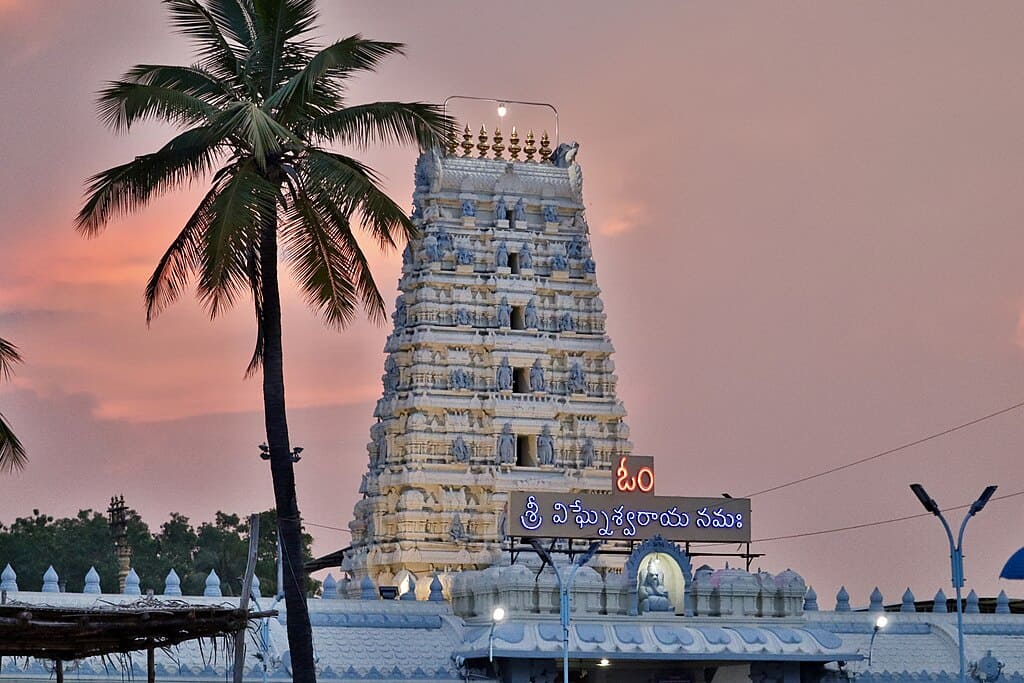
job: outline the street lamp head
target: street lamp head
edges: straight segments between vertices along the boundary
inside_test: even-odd
[[[492,615],[492,622],[499,622],[503,621],[506,615],[504,608],[502,606],[498,606],[493,609]]]
[[[610,666],[610,660],[606,658],[601,658],[598,663],[599,668],[600,667],[606,667]]]
[[[936,501],[929,496],[922,485],[918,483],[910,484],[910,488],[926,510],[934,515],[938,516],[940,511]]]
[[[884,628],[887,626],[889,619],[884,615],[879,615],[876,619],[874,623],[874,628],[876,631]]]
[[[501,102],[497,108],[497,112],[498,116],[502,118],[506,116],[507,112],[507,107],[505,103]]]
[[[997,485],[991,485],[986,487],[979,497],[971,506],[969,512],[970,515],[974,515],[981,511],[993,496],[997,488]]]

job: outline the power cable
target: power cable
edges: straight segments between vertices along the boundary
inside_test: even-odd
[[[829,529],[752,539],[749,543],[759,543],[817,536],[891,524],[928,516],[933,513],[924,512],[911,515]],[[990,498],[989,504],[999,501],[1024,495],[1024,490]],[[734,545],[734,542],[721,542],[722,543],[692,544],[696,546],[705,547],[729,545]],[[944,509],[944,512],[966,509],[970,507],[972,503],[968,503]]]
[[[745,497],[749,498],[776,491],[825,476],[871,461],[878,459],[950,434],[1012,411],[1024,406],[1024,401],[1010,406],[941,431],[855,461],[831,468],[815,474],[810,475],[777,485],[746,495]]]

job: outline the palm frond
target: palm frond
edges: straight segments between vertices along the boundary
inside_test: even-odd
[[[315,148],[308,148],[305,153],[304,170],[310,177],[310,183],[318,185],[333,201],[344,215],[349,216],[358,211],[362,219],[361,224],[371,235],[382,250],[396,248],[396,236],[400,240],[407,240],[415,236],[415,229],[405,212],[379,186],[379,178],[372,169],[347,156]]]
[[[249,165],[240,165],[223,175],[217,188],[217,195],[209,206],[211,219],[205,227],[201,242],[200,273],[197,288],[198,295],[211,317],[215,317],[226,308],[233,304],[241,290],[249,287],[249,257],[252,244],[257,243],[260,227],[264,221],[276,221],[277,188]]]
[[[314,185],[310,188],[310,194],[320,213],[327,221],[334,224],[338,247],[348,260],[349,264],[348,280],[354,287],[362,303],[362,308],[372,322],[379,324],[386,321],[386,312],[385,303],[374,280],[369,263],[351,227],[349,218],[320,186]]]
[[[442,145],[449,137],[454,126],[454,120],[445,116],[440,106],[426,103],[385,101],[343,108],[315,118],[305,126],[318,138],[334,143],[364,148],[372,144],[416,144],[422,150]]]
[[[289,214],[282,230],[284,252],[309,306],[318,312],[328,324],[341,328],[351,321],[356,311],[356,291],[350,279],[352,263],[345,249],[344,232],[350,231],[347,218],[324,214],[316,203],[312,201],[304,188],[300,186],[292,197]]]
[[[222,30],[230,39],[247,49],[251,49],[255,42],[256,30],[253,19],[251,3],[240,0],[208,0],[208,10]]]
[[[131,125],[141,120],[152,119],[161,119],[176,125],[191,125],[205,122],[217,111],[214,106],[195,96],[174,88],[123,81],[109,82],[99,94],[98,103],[98,113],[101,120],[115,132],[126,132],[130,130]]]
[[[145,291],[146,318],[147,326],[163,310],[178,299],[193,275],[199,269],[202,249],[202,238],[214,217],[212,210],[220,188],[216,185],[204,197],[181,231],[165,252],[147,283]]]
[[[403,54],[403,44],[398,43],[368,40],[357,34],[328,46],[313,56],[303,68],[267,99],[267,106],[273,111],[280,111],[282,121],[295,120],[295,115],[314,95],[318,88],[325,91],[327,95],[334,97],[340,93],[340,85],[329,83],[361,70],[372,70],[385,57],[392,54]]]
[[[242,60],[236,49],[231,46],[214,16],[197,0],[162,0],[168,9],[172,24],[177,27],[178,32],[191,38],[194,44],[202,66],[222,78],[230,78],[240,75],[240,64]]]
[[[86,202],[76,218],[76,228],[88,236],[96,235],[111,218],[129,213],[142,206],[154,196],[187,183],[209,171],[220,155],[219,144],[228,131],[216,131],[207,125],[185,131],[174,138],[156,153],[136,157],[133,161],[101,172],[88,179]]]
[[[4,416],[0,413],[0,472],[12,473],[16,470],[23,470],[28,460],[24,447],[7,422]]]
[[[297,39],[313,28],[317,17],[314,0],[252,0],[258,37],[253,52],[260,56],[258,81],[262,84],[261,90],[266,97],[276,90],[279,84],[291,77],[296,65],[308,57],[308,51]]]
[[[262,365],[264,356],[264,317],[262,291],[262,274],[260,260],[260,242],[261,236],[257,236],[257,241],[249,246],[247,257],[247,274],[254,307],[254,311],[257,324],[257,333],[252,356],[244,374],[247,379],[253,376]]]
[[[13,372],[13,366],[22,363],[23,361],[17,348],[14,344],[0,337],[0,379],[8,380]]]

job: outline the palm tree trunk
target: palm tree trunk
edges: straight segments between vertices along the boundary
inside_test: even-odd
[[[260,256],[263,317],[261,322],[263,338],[263,389],[266,427],[283,565],[283,589],[287,611],[287,630],[292,668],[292,680],[297,683],[315,683],[316,679],[313,657],[312,636],[306,600],[306,577],[301,541],[301,522],[298,508],[286,415],[283,370],[281,311],[277,266],[277,230],[276,213],[264,223],[260,241]]]

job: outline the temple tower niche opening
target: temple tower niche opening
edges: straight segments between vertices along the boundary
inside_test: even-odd
[[[509,140],[515,159],[489,158],[484,134],[474,150],[467,127],[461,156],[437,149],[422,154],[416,165],[413,220],[421,234],[405,250],[391,334],[386,341],[382,396],[377,403],[368,446],[368,465],[350,526],[353,539],[342,566],[353,574],[353,588],[367,574],[378,585],[396,585],[411,573],[426,597],[431,574],[485,568],[501,561],[508,491],[610,492],[612,462],[632,451],[623,405],[616,397],[616,378],[582,198],[582,172],[575,160],[577,145],[562,145],[552,154],[545,134],[538,151],[530,134],[526,141],[527,160],[519,159],[519,140],[514,131]]]

